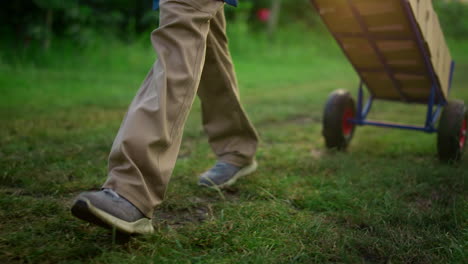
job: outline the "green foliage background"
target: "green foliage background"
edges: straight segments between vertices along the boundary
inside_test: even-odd
[[[91,46],[103,38],[117,39],[127,43],[136,41],[157,27],[159,13],[152,10],[152,0],[66,0],[17,0],[15,1],[4,1],[0,10],[0,29],[1,49],[14,53],[6,57],[18,56],[17,52],[28,52],[27,58],[32,58],[31,53],[40,52],[67,42],[77,47]],[[462,39],[468,37],[468,19],[462,19],[468,17],[468,5],[454,1],[446,1],[438,0],[434,2],[445,31],[450,38]],[[229,24],[243,24],[244,29],[243,33],[262,34],[266,27],[266,23],[259,22],[255,15],[258,9],[271,7],[271,0],[241,0],[238,8],[227,8],[226,11]],[[322,27],[320,22],[308,0],[283,0],[279,20],[279,28],[300,24],[306,25],[308,29],[315,30]]]

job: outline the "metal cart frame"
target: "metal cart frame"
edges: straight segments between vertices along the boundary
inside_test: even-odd
[[[357,99],[357,107],[350,93],[344,90],[338,90],[331,94],[325,107],[323,122],[323,133],[327,147],[345,150],[352,138],[356,126],[372,126],[417,131],[429,133],[438,133],[438,148],[439,158],[443,161],[455,161],[460,159],[467,141],[468,121],[468,113],[463,102],[459,101],[449,101],[448,96],[452,86],[455,65],[454,61],[448,62],[448,77],[447,83],[440,83],[433,64],[429,48],[426,44],[422,31],[419,26],[409,0],[399,0],[403,9],[403,13],[409,20],[408,29],[415,33],[410,37],[401,37],[396,36],[388,37],[375,36],[370,31],[366,24],[365,18],[361,14],[353,0],[347,0],[351,13],[360,29],[359,33],[332,33],[335,39],[343,50],[345,50],[344,38],[358,38],[367,39],[370,47],[375,53],[377,59],[383,68],[378,69],[360,68],[354,64],[350,55],[344,52],[360,76]],[[381,40],[412,40],[418,47],[423,60],[422,66],[426,71],[428,82],[431,86],[427,96],[418,100],[410,100],[405,94],[395,72],[387,60],[384,54],[375,43]],[[412,125],[368,120],[368,116],[372,109],[375,100],[398,101],[406,103],[421,103],[427,105],[426,117],[424,125]],[[384,72],[393,85],[398,99],[373,97],[373,89],[366,89],[370,93],[365,100],[365,85],[364,74],[372,73],[377,71]],[[315,0],[310,0],[317,10],[321,10]],[[448,87],[445,95],[441,86]]]

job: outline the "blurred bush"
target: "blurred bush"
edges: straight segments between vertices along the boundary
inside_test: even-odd
[[[93,41],[95,35],[110,35],[115,36],[125,41],[132,41],[140,34],[145,33],[157,27],[159,13],[152,10],[152,0],[47,0],[16,0],[14,1],[3,1],[0,13],[0,31],[2,38],[2,42],[14,42],[14,47],[41,44],[47,49],[53,38],[64,38],[72,40],[81,45],[85,45]],[[248,29],[256,32],[264,30],[267,26],[265,22],[260,20],[258,16],[258,9],[270,10],[273,0],[241,0],[238,8],[226,7],[227,18],[230,23],[234,22],[247,25]],[[280,26],[299,22],[313,24],[315,20],[309,0],[281,0],[281,11],[278,20]]]
[[[158,18],[158,13],[151,10],[152,0],[65,0],[17,0],[2,2],[2,8],[0,12],[0,31],[3,42],[11,43],[13,47],[41,44],[47,49],[52,38],[64,38],[72,40],[81,45],[85,45],[93,41],[95,35],[117,36],[125,41],[134,40],[137,35],[156,25]]]
[[[2,1],[2,7],[0,11],[0,28],[1,48],[10,50],[29,49],[48,50],[54,41],[60,43],[67,41],[74,43],[77,47],[92,46],[94,42],[104,38],[119,39],[124,42],[133,42],[157,27],[159,13],[152,10],[152,0],[17,0],[13,1]],[[226,7],[226,15],[230,25],[241,38],[246,34],[255,35],[261,35],[279,30],[297,25],[301,28],[308,28],[312,30],[322,29],[322,25],[309,0],[241,0],[238,8]],[[435,0],[435,5],[447,35],[453,38],[466,38],[468,34],[468,6],[457,1]],[[276,9],[277,13],[271,11],[273,2],[280,3],[280,7]],[[275,19],[274,23],[266,22],[267,17]]]

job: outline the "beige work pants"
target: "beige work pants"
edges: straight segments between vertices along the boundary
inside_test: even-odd
[[[165,192],[179,152],[184,125],[197,92],[202,104],[202,113],[204,129],[208,136],[210,145],[220,160],[240,166],[247,165],[253,161],[259,139],[240,103],[236,78],[228,46],[225,28],[224,3],[217,0],[161,0],[160,5],[160,27],[151,33],[151,41],[159,57],[156,61],[131,104],[113,144],[109,158],[109,170],[108,179],[102,188],[111,188],[138,207],[147,217],[151,218],[155,207],[161,203],[164,198]]]

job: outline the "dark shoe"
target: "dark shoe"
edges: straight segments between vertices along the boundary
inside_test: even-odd
[[[144,216],[135,206],[112,190],[110,189],[105,189],[100,191],[88,192],[81,193],[76,199],[71,209],[72,214],[78,218],[91,223],[104,227],[112,229],[114,227],[119,231],[126,234],[144,234],[153,233],[154,230],[151,219]]]
[[[245,176],[254,172],[257,168],[257,162],[255,161],[248,165],[244,167],[239,167],[222,161],[218,161],[214,167],[204,173],[200,176],[199,185],[201,186],[222,188],[230,186],[234,184],[240,177]]]

